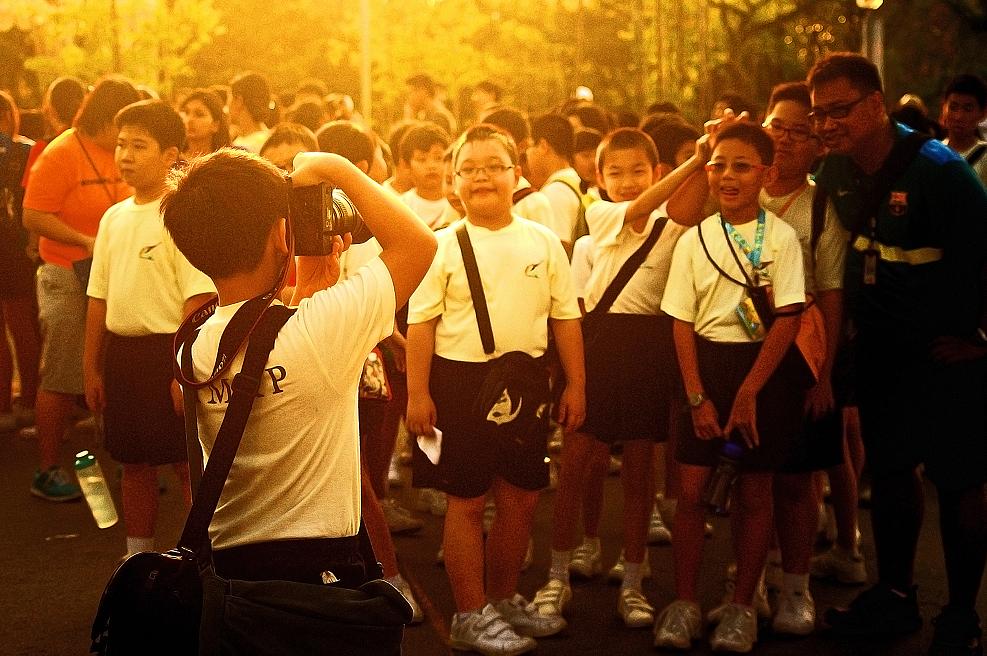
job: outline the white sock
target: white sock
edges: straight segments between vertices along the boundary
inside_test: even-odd
[[[390,583],[394,586],[400,589],[406,584],[401,574],[400,573],[390,577],[386,578],[385,580]]]
[[[153,551],[154,549],[154,537],[148,538],[126,536],[126,542],[128,555],[142,552]]]
[[[808,588],[809,578],[809,574],[792,574],[784,571],[783,576],[783,590],[787,593],[804,593]]]
[[[568,584],[569,582],[569,572],[568,567],[571,561],[572,550],[562,551],[557,551],[553,549],[551,552],[551,564],[549,574],[549,578],[560,580]]]
[[[625,560],[624,569],[624,575],[622,585],[622,589],[634,589],[641,590],[642,584],[641,563],[630,563]]]

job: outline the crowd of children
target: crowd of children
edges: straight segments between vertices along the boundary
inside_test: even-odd
[[[5,339],[0,352],[0,429],[37,437],[40,461],[30,492],[53,502],[78,498],[80,491],[60,466],[59,442],[81,399],[103,421],[108,451],[121,464],[126,553],[154,549],[158,465],[170,465],[188,481],[180,390],[171,376],[171,338],[183,318],[216,290],[176,248],[159,215],[170,169],[226,146],[255,152],[288,173],[301,151],[335,152],[399,198],[435,234],[439,246],[431,267],[375,353],[385,362],[389,398],[359,398],[363,518],[386,576],[410,599],[418,622],[424,615],[402,576],[391,533],[416,532],[424,523],[387,496],[401,418],[411,438],[413,484],[422,490],[423,509],[445,517],[441,554],[455,602],[450,645],[484,654],[522,654],[566,628],[566,606],[579,603],[569,579],[601,573],[602,478],[615,462],[620,468],[623,502],[621,555],[609,575],[621,584],[616,613],[628,628],[652,627],[658,648],[688,650],[708,625],[713,650],[744,653],[754,649],[762,619],[778,634],[808,635],[820,625],[842,637],[889,636],[916,630],[922,622],[911,574],[921,520],[921,467],[938,490],[949,599],[938,617],[930,655],[982,654],[982,632],[975,605],[987,551],[987,387],[987,155],[977,124],[987,118],[987,85],[973,74],[955,77],[942,96],[942,142],[891,120],[876,69],[861,56],[838,52],[817,62],[807,79],[777,85],[762,115],[729,98],[700,130],[667,104],[656,104],[644,119],[616,118],[584,99],[532,117],[504,103],[496,84],[478,87],[474,120],[460,133],[427,74],[410,78],[406,117],[383,139],[318,79],[301,84],[283,121],[271,115],[269,82],[259,73],[243,73],[226,86],[190,91],[173,106],[120,77],[106,77],[90,92],[70,77],[55,80],[46,96],[47,131],[36,144],[19,134],[17,106],[0,91],[0,137],[8,154],[0,196],[0,306],[19,370],[20,398],[11,393],[13,356]],[[876,582],[845,609],[829,609],[817,619],[809,576],[866,583],[856,508],[865,452],[873,488]],[[729,507],[735,557],[723,603],[704,617],[697,588],[711,506]],[[516,589],[520,572],[530,563],[532,514],[553,473],[557,475],[549,570],[530,602]],[[672,544],[675,600],[658,612],[641,588],[650,571],[648,544]],[[339,255],[337,277],[346,281],[381,252],[374,238]],[[825,495],[833,502],[834,546],[812,557]]]

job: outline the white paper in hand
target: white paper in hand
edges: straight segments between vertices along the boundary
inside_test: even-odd
[[[438,465],[441,454],[442,433],[438,428],[433,427],[433,435],[417,435],[417,443],[419,447],[433,465]]]

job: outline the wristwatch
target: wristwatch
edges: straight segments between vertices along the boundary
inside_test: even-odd
[[[702,393],[688,393],[688,402],[691,408],[698,408],[709,399]]]

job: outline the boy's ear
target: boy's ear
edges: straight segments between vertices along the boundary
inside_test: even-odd
[[[661,180],[661,179],[666,173],[668,169],[665,165],[660,162],[654,166],[652,184],[653,184]]]
[[[274,232],[275,246],[279,252],[286,254],[289,252],[287,241],[287,218],[282,218],[278,220]]]
[[[359,169],[365,174],[369,172],[369,162],[366,160],[361,160],[354,165]]]
[[[177,146],[173,146],[164,150],[162,154],[165,159],[173,164],[177,162],[180,157],[180,150]]]

